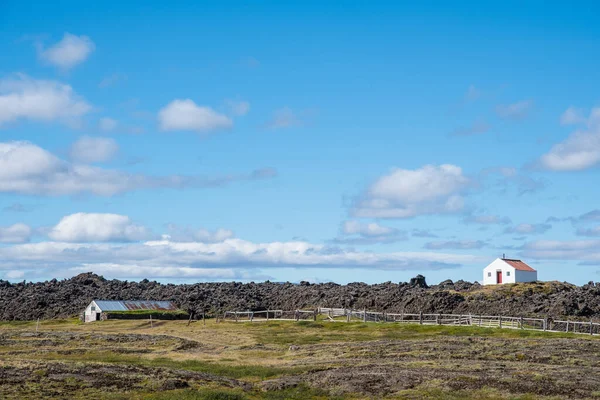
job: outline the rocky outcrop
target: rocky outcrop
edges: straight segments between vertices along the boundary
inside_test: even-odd
[[[521,316],[551,316],[600,317],[600,283],[591,282],[579,287],[567,283],[551,282],[481,287],[478,283],[445,281],[438,285],[428,286],[424,277],[420,275],[405,283],[388,282],[371,285],[360,283],[341,285],[333,283],[312,284],[306,281],[299,284],[266,282],[244,284],[236,282],[183,284],[164,284],[147,280],[136,282],[109,280],[91,273],[85,273],[66,280],[54,280],[34,283],[11,283],[0,280],[0,320],[29,320],[37,318],[60,318],[78,315],[93,299],[136,299],[169,300],[174,302],[185,311],[198,313],[206,311],[282,309],[287,310],[323,307],[340,307],[394,312],[463,313]]]

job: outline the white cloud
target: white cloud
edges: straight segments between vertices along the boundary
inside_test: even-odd
[[[176,99],[160,110],[158,114],[158,118],[161,129],[166,131],[179,130],[205,132],[221,129],[230,128],[233,126],[233,121],[226,116],[218,113],[209,107],[199,106],[189,99]]]
[[[226,100],[226,103],[231,113],[236,116],[243,116],[245,115],[249,112],[250,108],[250,103],[246,101],[230,100]]]
[[[57,241],[81,243],[82,242],[119,242],[138,241],[148,239],[154,235],[146,228],[140,225],[133,223],[127,216],[115,214],[101,213],[75,213],[62,218],[58,224],[49,231],[48,236],[52,239]]]
[[[438,241],[430,242],[426,243],[424,247],[431,250],[448,249],[455,249],[459,250],[472,249],[478,249],[482,248],[486,246],[485,242],[479,240],[475,241],[471,240],[460,240],[458,241]]]
[[[88,57],[95,49],[95,44],[86,36],[77,36],[69,33],[65,33],[62,40],[50,47],[44,50],[40,50],[39,56],[44,61],[65,70],[67,70],[85,61]]]
[[[600,162],[600,127],[592,127],[587,130],[574,132],[564,141],[553,146],[548,153],[544,154],[540,159],[540,163],[543,168],[556,171],[574,171],[586,169],[594,166]]]
[[[576,124],[585,123],[587,120],[582,109],[571,106],[561,115],[560,120],[561,125],[571,125]]]
[[[92,108],[89,104],[74,92],[71,86],[56,81],[36,80],[22,74],[18,74],[11,78],[0,79],[0,126],[6,123],[14,122],[21,119],[28,119],[45,122],[59,121],[69,124],[76,124],[80,118],[89,112]]]
[[[25,272],[24,271],[14,270],[9,270],[11,271],[7,271],[4,275],[4,278],[8,280],[14,280],[23,278],[25,276]]]
[[[352,221],[345,221],[340,229],[342,236],[351,236],[349,237],[339,237],[332,240],[331,243],[356,245],[382,243],[391,243],[407,239],[406,233],[394,228],[386,227],[373,222],[369,223],[362,223],[358,221],[350,220]]]
[[[109,132],[114,130],[118,125],[118,121],[114,119],[108,117],[104,117],[99,120],[99,121],[98,125],[100,130],[105,132]]]
[[[470,182],[468,178],[464,176],[460,167],[448,164],[438,166],[428,165],[415,170],[394,169],[388,174],[381,177],[375,181],[359,199],[352,212],[356,217],[385,218],[407,218],[425,214],[457,213],[464,208],[464,200],[460,193],[466,189]]]
[[[220,228],[214,231],[210,231],[206,229],[194,229],[187,227],[181,227],[174,224],[169,224],[167,227],[168,234],[164,236],[168,240],[175,242],[190,242],[213,243],[223,242],[224,240],[232,238],[235,236],[233,231],[226,229]]]
[[[114,157],[120,148],[114,139],[109,138],[97,137],[83,136],[73,143],[70,149],[70,157],[73,161],[81,163],[95,163],[107,161]]]
[[[504,233],[519,234],[542,234],[552,228],[552,225],[546,223],[532,224],[524,223],[511,227],[507,228]]]
[[[255,276],[272,268],[366,268],[382,270],[425,270],[453,268],[466,264],[483,263],[484,259],[471,255],[461,255],[436,252],[404,252],[384,253],[362,252],[300,241],[284,242],[256,243],[239,239],[228,239],[218,243],[204,243],[194,242],[184,243],[165,240],[136,243],[111,244],[107,243],[91,243],[41,242],[0,247],[0,270],[15,270],[46,271],[48,275],[57,276],[59,271],[72,274],[89,271],[124,277],[165,277],[180,278],[181,272],[193,277],[206,274],[209,269],[223,269],[216,274],[227,274],[226,270],[233,270],[236,276],[246,275]],[[221,276],[222,280],[230,278]]]
[[[0,243],[24,243],[29,241],[32,234],[32,230],[29,226],[22,223],[18,223],[13,225],[5,227],[0,227]]]
[[[554,145],[549,152],[545,154],[540,158],[539,163],[541,167],[548,170],[561,171],[575,171],[590,168],[600,163],[600,107],[593,108],[590,112],[588,117],[585,117],[582,110],[571,107],[561,116],[561,123],[566,124],[580,124],[585,126],[574,132],[566,139],[562,142]]]
[[[596,263],[600,262],[600,240],[585,240],[563,241],[558,241],[541,240],[524,244],[522,255],[527,258],[553,260],[567,260],[580,261],[590,263]]]
[[[502,118],[515,120],[519,120],[524,119],[529,116],[530,113],[533,108],[534,104],[532,100],[524,100],[511,104],[505,105],[501,105],[497,106],[496,111],[498,115]]]
[[[140,174],[131,174],[120,170],[106,169],[83,164],[74,164],[60,159],[46,150],[28,142],[0,142],[0,192],[34,195],[68,195],[85,193],[103,196],[109,196],[135,190],[161,188],[183,189],[188,188],[208,188],[221,187],[239,181],[251,181],[263,179],[269,179],[276,176],[276,171],[271,168],[258,169],[249,173],[214,176],[184,176],[180,175],[160,176],[152,176]]]

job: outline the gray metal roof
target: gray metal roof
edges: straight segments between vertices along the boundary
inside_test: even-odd
[[[147,310],[159,310],[174,311],[178,309],[172,302],[168,301],[139,300],[124,300],[120,301],[104,300],[94,300],[94,301],[101,311],[124,311]]]

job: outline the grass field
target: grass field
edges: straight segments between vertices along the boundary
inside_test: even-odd
[[[75,320],[43,321],[37,333],[35,322],[0,323],[0,399],[50,398],[89,399],[324,399],[332,398],[347,399],[378,398],[403,399],[535,399],[600,398],[600,339],[591,336],[486,328],[362,323],[301,322],[217,323],[213,320],[189,324],[185,321],[154,321],[152,326],[143,320],[116,320],[83,324]]]

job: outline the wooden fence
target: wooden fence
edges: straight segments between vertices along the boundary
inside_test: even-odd
[[[376,312],[364,310],[357,310],[342,308],[320,308],[312,310],[298,310],[228,311],[224,313],[222,319],[226,321],[245,322],[254,322],[274,320],[300,321],[304,320],[317,321],[318,317],[333,322],[368,322],[391,323],[408,323],[424,325],[433,325],[476,326],[481,327],[531,330],[555,332],[567,332],[594,335],[600,335],[600,323],[564,320],[554,320],[550,318],[538,318],[460,314],[416,313],[398,313]]]

